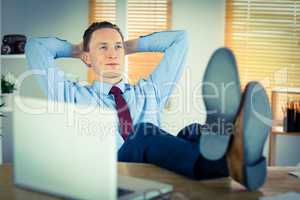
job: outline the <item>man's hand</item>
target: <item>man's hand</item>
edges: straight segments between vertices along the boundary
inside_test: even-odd
[[[78,44],[74,44],[73,47],[72,53],[72,57],[76,58],[80,58],[80,56],[83,52],[83,42],[82,42]]]
[[[84,56],[83,47],[83,42],[81,42],[81,43],[73,45],[72,56],[74,58],[78,58],[82,60],[82,62],[83,62],[87,65],[88,65],[85,61],[83,57]]]
[[[126,55],[138,52],[138,39],[134,39],[132,40],[128,40],[124,42],[125,54]]]

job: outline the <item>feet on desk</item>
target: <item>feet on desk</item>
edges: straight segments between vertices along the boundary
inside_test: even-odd
[[[214,132],[220,132],[214,128],[219,129],[214,125],[220,124],[220,118],[224,125],[233,123],[238,111],[241,99],[241,89],[237,65],[233,52],[227,48],[219,48],[214,52],[209,61],[204,74],[202,91],[205,105],[207,112],[207,119],[206,124],[210,125]],[[229,133],[221,133],[224,134],[231,134]]]
[[[242,96],[237,65],[233,52],[227,48],[219,48],[214,52],[209,61],[204,74],[202,92],[207,114],[206,124],[210,134],[202,134],[199,143],[199,148],[203,157],[209,160],[218,160],[222,158],[228,149],[228,146],[233,129],[233,124],[238,112]]]
[[[266,160],[263,154],[263,148],[271,126],[271,111],[267,95],[263,87],[258,82],[250,82],[245,89],[241,103],[241,107],[235,123],[235,130],[226,156],[230,176],[235,180],[245,186],[250,191],[258,189],[264,184],[266,177]]]
[[[249,190],[255,190],[262,186],[265,181],[266,175],[266,161],[263,155],[263,148],[271,126],[271,111],[267,96],[262,86],[256,82],[250,82],[247,86],[242,96],[240,88],[240,84],[237,66],[235,58],[232,52],[226,48],[220,48],[214,52],[209,62],[204,75],[204,80],[203,91],[204,101],[207,111],[207,119],[206,124],[215,128],[221,127],[219,126],[212,126],[221,122],[226,126],[231,124],[234,130],[232,134],[232,128],[228,131],[209,129],[213,133],[218,133],[212,135],[210,134],[202,135],[199,144],[200,151],[203,157],[210,160],[215,160],[220,159],[226,152],[227,163],[230,176],[243,185]],[[219,95],[218,98],[211,98],[212,95]],[[214,146],[213,150],[210,146]]]

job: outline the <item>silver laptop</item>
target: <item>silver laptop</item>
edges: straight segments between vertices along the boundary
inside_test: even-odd
[[[172,191],[172,186],[170,185],[131,177],[117,176],[117,151],[116,147],[117,121],[117,116],[116,111],[105,108],[86,106],[81,106],[70,104],[53,102],[42,100],[27,98],[16,96],[13,112],[13,141],[14,183],[18,186],[33,190],[66,198],[85,199],[150,199]]]

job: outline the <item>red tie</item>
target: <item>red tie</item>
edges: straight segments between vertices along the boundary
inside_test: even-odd
[[[124,140],[126,140],[128,136],[132,131],[133,130],[132,125],[132,118],[131,118],[127,103],[121,94],[122,94],[122,92],[119,87],[113,86],[110,91],[110,95],[111,93],[114,97],[116,105],[117,113],[118,111],[118,116],[121,128],[121,136],[122,136]]]

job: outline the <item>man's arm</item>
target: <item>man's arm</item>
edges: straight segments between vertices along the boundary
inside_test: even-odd
[[[83,42],[82,42],[78,44],[73,44],[72,47],[71,57],[75,58],[79,58],[80,59],[83,53]]]
[[[59,69],[55,62],[55,59],[65,57],[75,57],[80,55],[77,55],[78,49],[73,45],[64,40],[61,40],[57,38],[49,37],[44,37],[42,38],[31,38],[27,43],[25,48],[25,52],[29,69],[35,74],[42,89],[45,94],[49,99],[72,102],[74,97],[74,83],[70,81],[65,80],[63,71]]]
[[[163,58],[153,72],[149,77],[148,82],[152,84],[155,88],[157,92],[157,99],[159,102],[161,108],[163,108],[166,101],[171,94],[174,87],[177,83],[181,76],[184,69],[188,46],[187,37],[187,33],[184,31],[166,31],[149,34],[140,38],[136,41],[131,44],[132,47],[131,52],[161,52],[165,54]]]
[[[138,39],[131,39],[133,40],[128,40],[124,42],[125,52],[126,55],[136,53],[138,52]]]
[[[64,100],[66,101],[71,100],[68,93],[75,89],[70,89],[75,85],[72,82],[64,79],[64,72],[55,64],[55,59],[65,57],[76,58],[81,59],[84,63],[83,54],[83,43],[76,44],[72,44],[64,40],[52,37],[42,37],[38,38],[30,38],[26,44],[25,51],[29,69],[31,69],[33,73],[38,74],[37,77],[39,83],[44,93],[48,98],[58,100]],[[134,40],[129,40],[124,43],[126,54],[129,54],[137,52],[138,40],[136,39]]]

